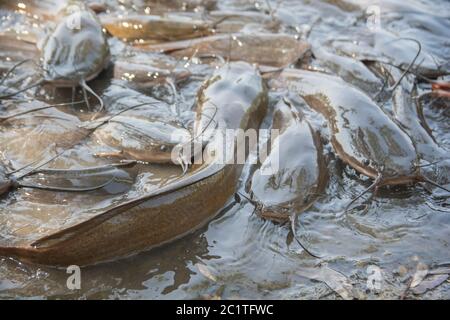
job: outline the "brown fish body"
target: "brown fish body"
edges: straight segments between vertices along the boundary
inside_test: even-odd
[[[306,56],[310,50],[310,46],[305,42],[297,40],[293,36],[285,34],[255,33],[238,33],[227,35],[215,35],[186,41],[182,41],[151,45],[136,45],[142,50],[146,51],[170,53],[176,57],[180,57],[198,55],[216,55],[232,61],[248,61],[246,62],[276,67],[285,67],[295,63]]]
[[[39,52],[37,48],[36,49],[37,36],[33,34],[25,36],[25,37],[14,32],[9,32],[0,32],[0,43],[1,55],[7,55],[11,58],[19,60],[17,61],[28,59],[38,60],[39,56]]]
[[[220,21],[220,23],[215,26],[216,33],[226,33],[224,34],[240,32],[246,30],[263,30],[278,31],[281,24],[279,20],[274,17],[260,12],[254,11],[226,10],[216,10],[208,12],[208,16],[213,21]]]
[[[375,75],[371,72],[369,68],[362,63],[362,62],[351,57],[339,55],[331,52],[326,49],[321,45],[318,45],[313,48],[314,57],[319,61],[320,65],[332,71],[332,73],[337,74],[345,81],[359,88],[363,91],[374,95],[379,91],[382,85],[382,81]]]
[[[417,167],[418,157],[411,138],[401,129],[366,95],[337,77],[303,70],[286,70],[279,77],[288,84],[290,89],[299,93],[311,108],[322,114],[327,119],[329,128],[331,132],[331,142],[335,151],[341,159],[362,174],[375,179],[382,175],[382,183],[388,185],[407,184],[417,182],[419,177]]]
[[[187,79],[190,75],[190,72],[184,68],[178,67],[177,68],[175,59],[168,59],[167,56],[156,55],[137,54],[130,57],[129,56],[118,58],[114,63],[114,78],[122,80],[127,82],[138,89],[150,88],[158,84],[163,84],[169,81],[177,83]]]
[[[238,165],[220,163],[214,154],[208,154],[200,166],[151,194],[143,195],[105,211],[100,212],[93,218],[45,237],[27,246],[17,247],[0,247],[0,255],[11,256],[33,263],[52,265],[87,265],[115,259],[133,254],[174,240],[199,228],[217,214],[235,192],[242,166]],[[221,122],[233,125],[238,124],[240,129],[257,128],[266,112],[267,93],[262,78],[250,64],[240,63],[236,66],[227,65],[218,70],[215,76],[220,78],[203,88],[204,96],[208,96],[221,87],[231,95],[240,83],[239,77],[252,75],[259,78],[259,82],[254,81],[250,86],[257,86],[258,90],[254,90],[250,99],[244,90],[241,96],[234,96],[237,100],[251,103],[241,106],[241,112]],[[207,99],[198,102],[197,110],[204,110]],[[217,105],[219,109],[228,107],[222,100],[222,103]],[[235,70],[227,75],[224,68]],[[226,114],[224,110],[217,113],[217,115]]]
[[[272,126],[272,130],[279,130],[279,134],[273,141],[271,151],[260,167],[254,172],[251,182],[251,192],[254,199],[261,208],[257,212],[261,217],[282,223],[289,221],[292,212],[298,213],[307,210],[324,190],[327,180],[327,170],[318,133],[314,131],[306,119],[284,101],[280,101],[276,107]]]
[[[213,33],[211,26],[204,21],[184,16],[171,14],[167,15],[130,15],[123,17],[102,16],[101,21],[103,26],[109,33],[118,38],[125,40],[148,40],[171,41],[195,38],[209,35]]]

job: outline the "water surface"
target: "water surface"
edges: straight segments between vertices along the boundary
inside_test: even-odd
[[[316,259],[305,253],[296,242],[289,239],[289,228],[264,221],[254,214],[252,205],[244,201],[237,203],[232,200],[206,227],[172,244],[119,261],[83,268],[81,289],[72,291],[66,287],[66,270],[24,264],[9,258],[0,258],[0,298],[153,299],[207,298],[294,299],[341,298],[324,283],[305,276],[326,266],[345,275],[353,286],[352,296],[359,299],[399,298],[407,287],[407,278],[413,274],[418,262],[431,266],[450,264],[450,211],[446,193],[436,190],[430,191],[421,186],[384,189],[366,206],[358,206],[347,215],[342,212],[350,200],[371,183],[334,156],[329,144],[324,150],[329,158],[330,182],[325,192],[310,210],[301,214],[297,226],[302,242],[323,258]],[[450,61],[450,46],[448,38],[450,5],[447,1],[417,0],[408,2],[397,0],[373,1],[332,0],[314,1],[260,1],[226,0],[219,2],[219,9],[270,12],[283,23],[280,31],[308,39],[315,50],[324,49],[328,52],[352,58],[373,55],[383,61],[390,52],[372,50],[368,44],[375,36],[366,23],[365,10],[376,2],[381,10],[381,29],[397,36],[414,37],[423,44],[423,54],[442,62]],[[109,190],[73,197],[23,189],[2,198],[0,204],[0,242],[19,244],[64,225],[72,225],[82,215],[89,215],[90,209],[107,207],[119,199],[122,191],[130,189],[128,196],[143,190],[148,191],[169,181],[179,173],[179,169],[156,166],[141,166],[133,170],[120,173],[124,181]],[[45,135],[34,130],[54,130],[52,137],[70,130],[62,119],[50,123],[42,122],[39,126],[19,124],[16,131],[2,129],[1,143],[3,155],[18,167],[40,152],[54,152]],[[355,78],[345,72],[355,64],[325,55],[324,61],[314,60],[311,67],[340,75],[347,81],[371,94],[376,91],[380,80],[357,73]],[[450,148],[450,127],[448,109],[440,108],[438,102],[425,107],[425,115],[439,143]],[[188,123],[192,116],[191,108],[202,79],[212,72],[211,67],[197,66],[192,67],[200,75],[199,80],[191,80],[181,85],[183,115]],[[57,166],[68,167],[99,163],[92,155],[100,146],[89,140],[61,159]],[[367,290],[368,266],[378,266],[382,271],[382,289],[378,292]],[[411,298],[450,299],[450,283],[446,283],[421,296],[407,295]],[[416,52],[413,45],[404,45],[395,58],[399,61],[410,61]],[[309,110],[304,109],[313,125],[326,133],[323,119]],[[98,91],[109,86],[108,71],[93,83]],[[121,51],[124,45],[116,40],[111,40],[113,54]],[[14,23],[4,17],[3,27],[25,25],[20,19]],[[164,98],[168,91],[160,88],[146,93]],[[251,170],[247,165],[241,178],[241,192]],[[28,149],[25,138],[27,134],[38,137]],[[270,92],[271,106],[279,99],[282,93]],[[134,10],[127,0],[124,6],[115,6],[116,10]],[[65,92],[56,94],[56,100],[67,98],[71,94]],[[0,57],[6,65],[10,58],[3,50]],[[271,121],[270,112],[262,127],[268,127]],[[76,117],[83,120],[83,114],[76,113]]]

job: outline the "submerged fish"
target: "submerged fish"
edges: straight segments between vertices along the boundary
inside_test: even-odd
[[[185,41],[173,42],[151,45],[137,45],[141,49],[147,51],[170,53],[172,55],[178,57],[187,57],[207,55],[216,55],[234,61],[248,61],[246,62],[276,67],[284,67],[293,64],[307,56],[310,50],[309,44],[303,41],[295,39],[294,36],[283,34],[255,33],[243,34],[218,35]]]

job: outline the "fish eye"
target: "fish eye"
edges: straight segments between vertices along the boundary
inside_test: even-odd
[[[160,150],[164,152],[167,151],[167,146],[165,145],[161,145],[160,148]]]

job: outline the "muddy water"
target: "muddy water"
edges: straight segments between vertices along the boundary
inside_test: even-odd
[[[297,232],[306,246],[322,257],[318,260],[306,254],[295,241],[290,241],[288,228],[264,221],[254,214],[252,205],[244,201],[237,203],[231,200],[218,216],[205,227],[177,242],[133,257],[82,269],[81,289],[70,291],[66,285],[67,275],[65,270],[25,264],[6,258],[0,258],[0,298],[119,298],[123,299],[214,298],[330,299],[341,298],[327,284],[307,276],[326,266],[346,276],[353,287],[351,296],[362,299],[400,298],[419,261],[431,267],[450,263],[450,212],[446,193],[436,190],[430,191],[420,186],[382,189],[374,200],[365,205],[358,206],[348,214],[343,213],[347,203],[371,183],[337,159],[328,143],[325,147],[331,179],[326,191],[310,209],[299,217]],[[218,9],[270,12],[283,23],[280,32],[308,38],[315,50],[327,50],[328,54],[319,54],[310,67],[336,74],[373,96],[381,82],[350,58],[367,58],[409,63],[417,51],[413,44],[398,47],[394,58],[385,48],[390,46],[372,47],[386,31],[406,37],[413,35],[423,44],[424,67],[432,67],[431,60],[441,65],[450,60],[448,33],[450,5],[445,1],[380,1],[382,30],[369,31],[363,12],[375,1],[332,0],[314,1],[269,1],[270,9],[265,1],[219,0]],[[74,196],[22,189],[1,198],[0,207],[0,242],[18,245],[31,241],[62,226],[69,226],[103,208],[166,184],[180,174],[180,168],[152,165],[117,171],[118,181],[104,190]],[[73,137],[67,134],[75,123],[86,119],[85,113],[65,108],[58,111],[46,111],[55,118],[21,119],[2,127],[0,142],[3,160],[8,159],[13,167],[19,167],[42,155],[55,153],[54,141],[71,145]],[[179,84],[181,95],[177,112],[188,125],[193,117],[191,107],[202,80],[215,68],[191,62],[185,66],[197,77]],[[54,163],[54,167],[78,167],[108,163],[92,155],[107,148],[88,138]],[[450,128],[448,108],[438,108],[446,103],[437,101],[430,105],[425,103],[425,115],[439,143],[450,148]],[[57,102],[70,100],[70,92],[45,88],[37,92],[38,99]],[[295,98],[295,94],[291,98],[328,140],[325,121]],[[371,265],[381,269],[381,288],[378,293],[367,289],[368,269]],[[409,298],[450,298],[450,283],[445,283],[420,297],[409,293]],[[112,73],[110,69],[91,84],[100,93],[109,86]],[[145,93],[171,102],[169,88],[158,86]],[[26,24],[18,17],[1,20],[4,26],[17,28]],[[112,55],[123,55],[123,44],[111,39]],[[9,66],[15,55],[2,48],[1,63]],[[272,108],[285,92],[274,91],[269,94]],[[251,166],[247,164],[241,178],[241,192],[251,172]],[[131,6],[115,6],[114,1],[106,1],[117,10],[133,10]],[[437,175],[448,180],[448,173],[437,169]],[[267,128],[271,122],[271,111],[262,125]],[[384,107],[388,113],[392,106],[387,102]],[[333,53],[347,58],[333,58]]]

